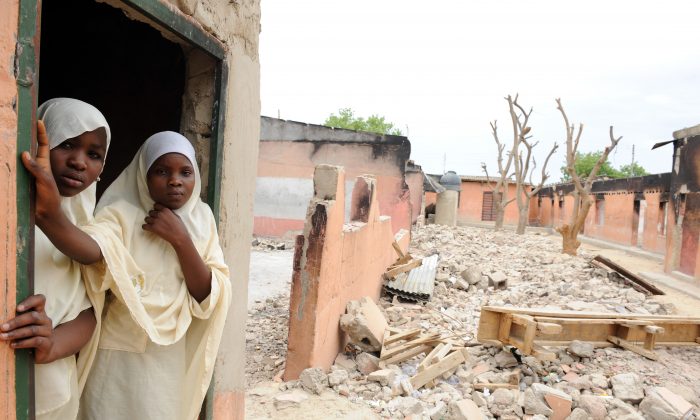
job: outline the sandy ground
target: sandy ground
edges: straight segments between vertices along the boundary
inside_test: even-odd
[[[287,295],[290,293],[293,256],[294,250],[270,251],[261,251],[251,250],[250,271],[250,275],[248,289],[248,309],[251,309],[256,303],[260,303],[270,298],[283,294]]]

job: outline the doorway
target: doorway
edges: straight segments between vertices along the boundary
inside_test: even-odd
[[[104,171],[98,184],[98,197],[129,163],[140,146],[149,136],[159,131],[179,131],[182,114],[182,99],[185,83],[185,56],[180,45],[167,40],[155,29],[147,24],[129,19],[120,9],[90,0],[44,0],[42,6],[39,84],[39,104],[54,97],[70,97],[90,103],[102,112],[110,125],[112,140]]]

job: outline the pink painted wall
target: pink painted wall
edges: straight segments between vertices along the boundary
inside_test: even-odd
[[[14,64],[17,37],[19,0],[3,0],[0,16],[0,159],[3,163],[0,179],[0,196],[4,197],[0,202],[0,277],[0,319],[5,320],[14,316],[16,296],[16,237],[17,221],[16,196],[17,152],[16,148],[17,136],[17,116],[14,106],[17,100],[17,93]],[[7,419],[16,419],[14,353],[4,341],[0,345],[0,417]]]
[[[285,380],[296,379],[302,370],[309,367],[320,367],[328,370],[345,343],[345,336],[339,328],[339,321],[348,301],[368,296],[377,302],[380,295],[383,273],[397,258],[391,244],[394,239],[390,219],[379,215],[379,186],[369,177],[359,177],[356,183],[351,209],[362,209],[353,213],[366,214],[366,222],[355,220],[348,226],[344,227],[345,201],[345,175],[340,167],[321,164],[316,170],[315,185],[316,195],[309,204],[310,215],[306,222],[303,235],[297,237],[290,304],[288,351],[284,376]],[[405,251],[408,246],[409,234],[401,235],[399,243]]]
[[[643,217],[643,229],[641,233],[641,240],[637,238],[637,231],[633,230],[635,217],[634,206],[635,194],[627,191],[609,192],[604,194],[602,217],[602,225],[599,213],[601,206],[596,204],[595,195],[590,195],[594,202],[589,211],[584,227],[584,235],[594,238],[629,246],[637,246],[648,251],[665,254],[667,246],[666,232],[669,226],[665,226],[663,210],[660,206],[661,191],[650,190],[644,193],[644,200],[646,204]],[[544,196],[540,200],[536,197],[531,200],[530,224],[548,227],[556,227],[569,222],[569,218],[573,209],[573,197],[569,195],[565,196],[563,210],[559,206],[559,196],[555,195],[553,205],[551,198]]]
[[[411,208],[410,191],[404,177],[403,169],[397,166],[396,156],[391,155],[375,156],[373,144],[359,143],[335,143],[288,141],[260,141],[257,177],[275,179],[284,184],[288,180],[290,185],[296,185],[299,179],[312,180],[315,166],[319,164],[330,164],[343,166],[349,179],[366,174],[375,175],[379,193],[379,209],[382,214],[392,217],[392,229],[395,234],[401,229],[411,230]],[[290,210],[285,202],[275,210],[262,215],[258,208],[258,198],[256,198],[254,229],[254,235],[282,237],[288,235],[289,229],[299,230],[304,222],[305,206],[299,201]],[[300,194],[308,194],[307,200],[313,195],[309,181],[307,191],[299,191]]]
[[[423,179],[423,172],[408,172],[407,170],[405,179],[410,192],[411,222],[411,223],[415,223],[419,217],[424,194]]]
[[[493,184],[489,184],[485,182],[462,180],[461,187],[458,211],[458,220],[461,222],[482,222],[483,193],[493,191]],[[514,200],[506,206],[504,217],[504,224],[517,224],[518,218],[518,211],[517,204]],[[515,184],[509,184],[508,189],[508,195],[509,199],[515,197]]]

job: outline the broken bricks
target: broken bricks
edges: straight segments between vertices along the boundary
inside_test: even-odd
[[[387,322],[376,304],[369,297],[364,297],[357,301],[348,301],[346,308],[346,314],[342,315],[340,319],[340,328],[348,334],[350,342],[356,345],[366,351],[381,351],[384,332],[387,326]]]

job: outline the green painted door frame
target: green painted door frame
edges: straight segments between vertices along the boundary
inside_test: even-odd
[[[191,45],[204,51],[217,60],[215,76],[215,99],[212,117],[212,130],[207,200],[218,222],[219,218],[224,124],[228,70],[225,46],[192,20],[161,0],[122,0],[124,4],[158,23]],[[37,104],[41,17],[41,0],[20,0],[17,57],[17,87],[18,91],[17,106],[17,153],[34,148]],[[33,268],[34,222],[33,183],[18,157],[17,164],[17,229],[16,289],[17,303],[33,293]],[[34,380],[33,357],[31,351],[16,351],[15,363],[16,420],[34,420]],[[213,379],[199,418],[211,419],[213,408]]]

